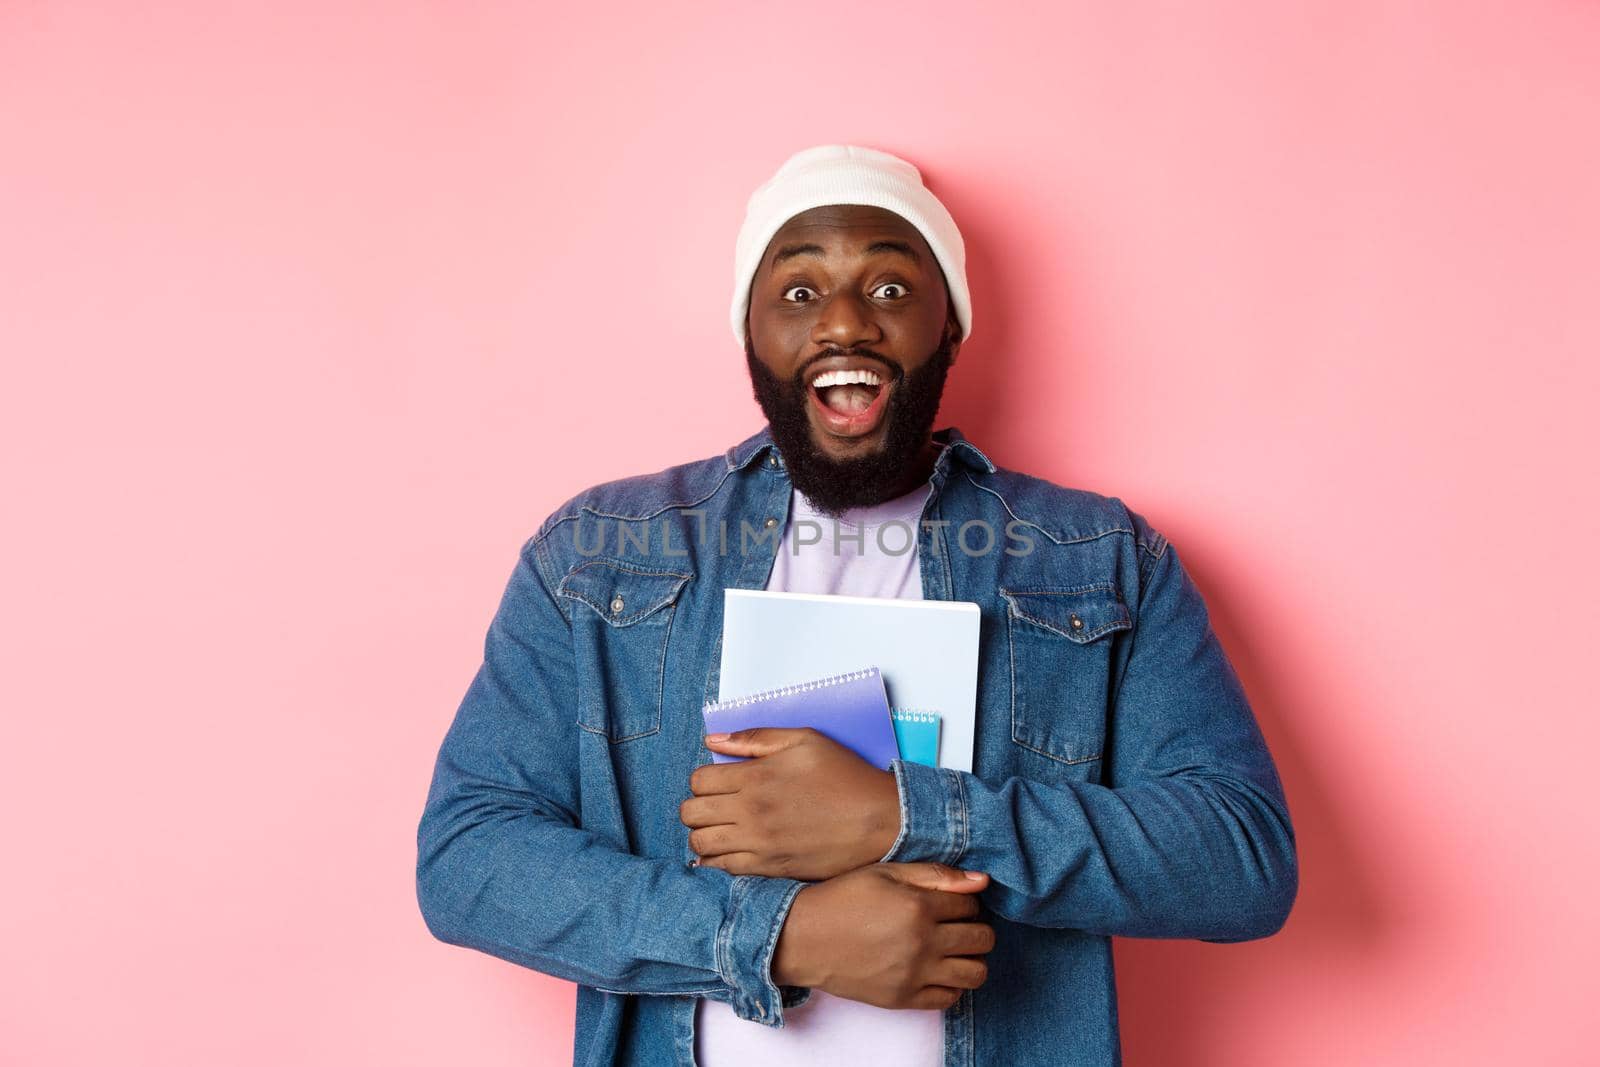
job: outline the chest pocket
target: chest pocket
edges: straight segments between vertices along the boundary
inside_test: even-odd
[[[619,561],[591,560],[574,569],[560,583],[557,593],[578,603],[573,615],[576,666],[584,683],[580,692],[577,726],[606,737],[612,742],[623,742],[657,733],[661,725],[666,653],[678,596],[691,576],[685,573],[649,569]]]
[[[1132,626],[1129,611],[1112,584],[1104,583],[1072,590],[1036,589],[1000,589],[1006,600],[1012,675],[1012,742],[1055,763],[1039,765],[1047,772],[1066,777],[1065,765],[1086,764],[1102,758],[1108,714],[1113,635]]]

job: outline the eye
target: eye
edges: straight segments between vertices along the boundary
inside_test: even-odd
[[[783,295],[783,299],[790,300],[789,294],[799,291],[811,293],[813,298],[817,294],[807,286],[795,285],[784,291]],[[807,300],[791,301],[794,302],[811,302]]]
[[[877,287],[876,291],[881,293],[885,290],[899,290],[898,294],[886,297],[892,300],[902,299],[908,290],[907,287],[899,283],[891,282],[887,282]]]

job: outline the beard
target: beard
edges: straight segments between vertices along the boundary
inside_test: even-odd
[[[893,387],[886,406],[884,444],[876,454],[835,460],[816,445],[807,408],[812,403],[804,366],[790,379],[781,379],[756,357],[752,341],[747,338],[745,348],[754,395],[767,419],[772,438],[782,456],[794,486],[819,512],[836,517],[848,508],[876,505],[902,492],[908,469],[916,462],[929,439],[951,363],[955,337],[947,332],[933,354],[917,369],[908,373],[888,359],[881,361],[894,370]],[[859,348],[853,351],[831,350],[821,356],[878,354]]]

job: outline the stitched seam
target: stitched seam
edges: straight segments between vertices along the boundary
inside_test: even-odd
[[[1013,742],[1022,747],[1054,761],[1069,765],[1097,760],[1102,758],[1103,753],[1083,757],[1069,758],[1055,754],[1024,741],[1018,740],[1014,735]]]
[[[948,550],[951,548],[948,526],[938,527],[938,534],[943,541],[942,550],[939,554],[939,559],[943,569],[943,588],[948,592],[954,590],[954,581],[951,558],[954,553]],[[938,505],[938,516],[944,521],[944,513],[943,482],[938,490],[941,495]],[[959,539],[959,530],[956,537]]]
[[[572,622],[568,609],[560,597],[551,594],[550,578],[546,573],[548,560],[545,547],[531,537],[524,547],[524,551],[532,549],[534,573],[546,595],[557,608],[565,620],[570,633]],[[584,730],[611,740],[606,732],[588,726],[580,721],[574,720],[574,725]],[[645,734],[637,734],[620,740],[626,740]],[[656,730],[660,730],[658,721]]]
[[[1118,599],[1117,603],[1122,609],[1118,617],[1093,628],[1081,631],[1071,631],[1062,629],[1060,625],[1028,612],[1018,605],[1012,594],[1005,590],[1000,590],[1007,599],[1009,616],[1022,618],[1041,627],[1075,642],[1081,644],[1090,642],[1105,633],[1113,630],[1130,628],[1132,623],[1125,606]]]
[[[617,627],[629,626],[643,618],[672,604],[675,599],[675,594],[645,609],[628,616],[614,616],[603,606],[586,596],[580,594],[563,592],[563,596],[583,602],[603,617],[609,623]]]
[[[1145,602],[1149,594],[1155,568],[1164,554],[1168,543],[1164,537],[1157,532],[1162,541],[1160,553],[1153,553],[1136,539],[1136,543],[1149,558],[1148,565],[1141,560],[1140,573],[1140,585],[1136,605],[1137,616],[1142,619]],[[1113,715],[1120,700],[1127,673],[1133,657],[1137,650],[1138,631],[1135,626],[1130,646],[1117,675],[1115,686],[1111,691],[1113,699]]]
[[[648,569],[624,561],[605,559],[588,561],[572,569],[567,575],[567,578],[589,567],[596,566],[608,566],[627,571],[643,576],[667,576],[685,579],[693,578],[692,574],[668,570],[656,570]]]
[[[1146,601],[1150,594],[1155,570],[1164,556],[1170,543],[1164,536],[1151,529],[1161,543],[1159,552],[1153,552],[1141,545],[1149,559],[1148,564],[1141,562],[1140,573],[1140,586],[1135,605],[1135,612],[1141,619]],[[1131,661],[1133,649],[1130,649],[1129,654],[1118,674],[1117,685],[1119,694],[1128,666]]]
[[[952,462],[959,462],[968,467],[976,468],[987,474],[995,474],[999,468],[973,444],[963,437],[960,441],[949,442],[940,454],[938,462],[947,467]]]
[[[897,788],[897,796],[900,818],[900,828],[894,841],[885,856],[891,858],[896,856],[906,840],[910,826],[910,815],[904,769],[905,760],[897,758],[890,763],[896,774]],[[890,862],[891,860],[887,858],[878,862]]]
[[[962,831],[961,848],[957,856],[958,861],[965,856],[970,848],[971,838],[970,805],[965,785],[965,780],[959,772],[952,772],[955,777],[961,800],[962,820]]]
[[[673,501],[661,505],[654,511],[635,516],[604,512],[595,507],[585,504],[579,506],[579,512],[587,512],[598,517],[616,519],[624,521],[643,521],[659,515],[668,510],[690,507],[705,502],[718,492],[733,471],[726,471],[718,480],[716,484],[700,498],[687,501]]]
[[[1142,604],[1145,588],[1149,582],[1156,565],[1165,554],[1170,543],[1165,536],[1151,527],[1154,545],[1141,541],[1135,533],[1136,546],[1146,558],[1141,560],[1139,571],[1141,588],[1139,600]]]
[[[770,440],[757,440],[752,446],[749,454],[741,458],[736,458],[736,453],[740,445],[734,445],[727,450],[724,455],[728,468],[730,472],[744,467],[764,450],[775,447],[775,443]]]
[[[1124,618],[1105,623],[1098,627],[1082,631],[1070,632],[1061,629],[1056,625],[1034,616],[1013,606],[1010,613],[1016,617],[1024,619],[1076,643],[1086,643],[1095,639],[1105,633],[1113,630],[1131,628],[1131,622]]]
[[[558,597],[552,593],[551,578],[546,572],[548,561],[542,547],[531,537],[524,547],[524,552],[532,550],[534,572],[545,594],[557,608],[566,622],[570,634],[572,619],[566,607]]]
[[[1158,559],[1164,554],[1168,546],[1169,542],[1166,536],[1152,527],[1151,529],[1152,537],[1152,542],[1144,542],[1135,535],[1136,544],[1143,550]]]
[[[1115,533],[1124,533],[1136,536],[1135,531],[1128,527],[1114,527],[1098,533],[1063,539],[1058,537],[1038,524],[1023,518],[1014,511],[1004,497],[996,490],[980,484],[967,472],[962,472],[968,481],[980,490],[994,495],[1008,514],[1017,521],[1037,530],[1054,543],[1059,545],[1077,543],[1096,539]]]
[[[715,960],[717,969],[725,984],[735,991],[737,997],[736,987],[729,977],[727,968],[726,953],[726,942],[728,928],[733,920],[731,916],[719,929],[715,941]],[[736,906],[736,892],[732,903]]]
[[[1108,581],[1103,581],[1084,585],[1064,587],[1056,586],[1040,586],[1027,588],[1013,587],[1000,587],[1000,593],[1007,595],[1029,595],[1035,593],[1054,595],[1079,595],[1090,592],[1099,591],[1116,592],[1115,583]]]
[[[954,783],[953,798],[958,808],[958,815],[955,839],[952,844],[953,852],[949,862],[954,865],[966,854],[970,839],[967,801],[964,784],[960,773],[952,769],[947,769],[947,773]]]
[[[1016,658],[1015,654],[1016,644],[1013,619],[1008,612],[1007,618],[1008,630],[1008,649],[1010,661],[1011,721],[1011,732],[1013,741],[1020,744],[1017,700],[1018,692],[1016,672]]]
[[[626,516],[603,512],[586,504],[580,504],[575,511],[551,520],[545,529],[534,535],[534,541],[542,541],[548,538],[559,526],[568,521],[579,518],[582,513],[586,511],[599,517],[619,519],[626,521],[640,521],[651,518],[669,509],[690,507],[704,502],[716,494],[736,468],[730,466],[721,475],[714,486],[703,496],[694,500],[682,502],[675,501],[663,505],[655,511],[641,516]]]
[[[660,729],[659,720],[655,725],[646,730],[618,737],[613,737],[605,730],[587,725],[581,722],[576,723],[580,728],[597,735],[608,739],[611,743],[616,744],[657,733]]]
[[[771,1014],[776,1017],[781,1027],[783,1021],[782,1014],[783,993],[772,978],[770,971],[770,963],[776,942],[780,938],[783,923],[773,923],[763,948],[762,959],[768,962],[761,966],[763,972],[760,976],[764,984],[764,991],[767,995],[767,999],[772,999],[771,992],[776,991],[775,1003],[771,1005]],[[783,911],[804,886],[798,882],[788,888],[783,899],[779,901],[778,910]]]
[[[675,621],[676,610],[669,613],[661,643],[661,650],[658,665],[658,682],[657,705],[655,712],[655,724],[653,732],[660,729],[663,716],[664,700],[665,670],[667,651],[670,644],[670,634]]]
[[[628,616],[615,616],[607,610],[608,605],[602,606],[587,596],[576,592],[561,592],[562,596],[583,602],[612,625],[618,627],[628,626],[672,604],[677,594],[670,595],[666,599]]]
[[[1114,686],[1110,691],[1113,715],[1120,700],[1127,673],[1137,646],[1138,629],[1136,625],[1129,639],[1130,644],[1117,675]],[[1138,617],[1142,620],[1142,608],[1149,589],[1150,578],[1153,574],[1154,563],[1150,575],[1142,577],[1138,601],[1139,612]]]
[[[657,996],[664,997],[687,996],[704,996],[726,992],[725,987],[710,987],[699,989],[671,992],[662,992],[639,990],[623,990],[613,989],[602,986],[589,986],[599,992],[621,996]]]
[[[947,865],[953,862],[954,843],[958,834],[957,819],[953,790],[949,781],[949,770],[940,767],[935,777],[937,784],[936,797],[939,807],[940,818],[937,830],[936,848],[933,861]]]
[[[974,457],[981,462],[984,472],[992,475],[998,471],[998,467],[975,445],[964,438],[955,443],[954,447],[959,448],[970,453],[970,458]]]
[[[570,520],[575,519],[579,516],[579,512],[574,512],[550,520],[546,527],[534,535],[533,540],[537,543],[543,543],[561,525]]]
[[[612,626],[630,625],[675,601],[684,586],[694,576],[680,572],[648,570],[618,561],[598,560],[582,564],[569,572],[558,590],[559,595],[585,603],[599,614]],[[611,567],[643,577],[674,577],[680,579],[663,599],[625,616],[615,616],[608,609],[610,604],[601,604],[581,589],[568,589],[565,581],[586,568],[597,565]]]

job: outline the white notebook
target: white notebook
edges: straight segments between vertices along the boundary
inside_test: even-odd
[[[726,589],[718,700],[730,700],[831,675],[877,666],[882,671],[891,707],[938,713],[940,720],[938,766],[971,772],[975,740],[979,607],[976,603]]]

